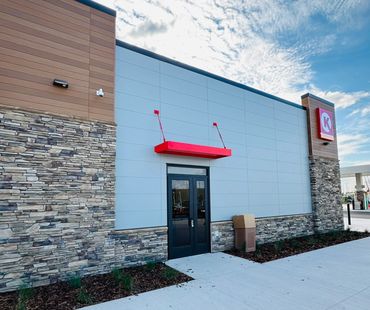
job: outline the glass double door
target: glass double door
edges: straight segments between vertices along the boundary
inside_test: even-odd
[[[168,218],[169,238],[168,242],[169,248],[169,258],[175,258],[199,254],[209,252],[210,248],[209,235],[209,217],[208,180],[208,176],[204,175],[188,175],[168,174]]]

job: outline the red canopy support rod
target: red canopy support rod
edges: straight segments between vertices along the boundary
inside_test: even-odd
[[[213,126],[215,126],[217,130],[222,143],[224,147],[225,150],[226,148],[226,147],[222,136],[218,127],[218,123],[217,122],[213,122]]]
[[[166,140],[163,129],[161,121],[160,116],[159,117],[160,111],[158,110],[154,110],[154,114],[158,116],[157,117],[159,122],[160,129],[162,134],[163,142],[166,142]]]

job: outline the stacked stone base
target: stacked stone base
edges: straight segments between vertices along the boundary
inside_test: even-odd
[[[109,273],[114,267],[128,267],[142,265],[148,262],[167,261],[167,227],[155,227],[157,228],[113,231],[106,236],[103,243],[90,243],[91,250],[87,249],[86,245],[81,245],[80,249],[67,250],[57,244],[53,244],[35,247],[25,242],[21,243],[14,240],[14,243],[9,243],[0,245],[1,252],[0,257],[0,264],[1,268],[0,277],[0,292],[12,291],[17,289],[23,285],[35,286],[42,286],[66,280],[76,275],[81,276]]]
[[[297,237],[314,234],[313,218],[312,214],[305,214],[301,215],[285,216],[278,217],[256,218],[256,242],[259,244]],[[215,222],[211,224],[211,248],[212,252],[224,251],[232,249],[234,246],[234,231],[232,221],[224,221],[220,222]]]
[[[342,204],[341,203],[341,190],[339,161],[336,159],[332,159],[316,156],[311,156],[310,161],[311,193],[312,191],[312,204],[314,227],[315,231],[320,232],[326,232],[336,230],[343,230],[344,228]]]
[[[75,274],[83,275],[108,273],[112,268],[142,264],[148,261],[162,261],[167,259],[167,227],[118,231],[114,231],[115,213],[115,156],[116,150],[115,125],[112,124],[32,112],[0,106],[0,292],[15,290],[22,285],[40,286],[66,279]]]
[[[117,266],[124,266],[126,267],[142,265],[148,262],[166,261],[168,257],[168,237],[167,227],[156,227],[154,228],[150,228],[116,231],[110,236],[114,240],[115,248],[115,261]]]

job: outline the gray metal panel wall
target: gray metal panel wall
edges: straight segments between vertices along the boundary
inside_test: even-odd
[[[210,166],[211,221],[228,220],[235,214],[254,213],[257,217],[311,213],[311,199],[308,158],[306,111],[275,100],[141,54],[122,47],[116,46],[116,73],[115,114],[117,126],[116,207],[116,229],[167,225],[166,164],[171,163],[206,166]],[[233,149],[233,157],[214,160],[156,154],[153,150],[154,146],[162,141],[157,120],[153,113],[153,109],[160,109],[167,140],[217,146],[222,146],[216,130],[212,125],[214,121],[218,122],[227,146]]]

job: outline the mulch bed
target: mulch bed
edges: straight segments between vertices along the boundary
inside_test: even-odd
[[[343,231],[327,233],[289,239],[272,243],[268,243],[256,246],[256,252],[248,253],[234,249],[226,252],[226,253],[260,263],[263,263],[282,258],[306,252],[330,246],[367,237],[370,236],[370,232],[360,232],[350,231]]]
[[[111,273],[102,275],[92,276],[88,276],[80,279],[74,278],[68,281],[31,289],[23,290],[19,292],[4,293],[0,294],[0,310],[12,309],[65,310],[76,309],[85,306],[141,293],[152,290],[161,288],[172,285],[177,285],[192,280],[192,278],[173,269],[162,263],[156,263],[138,267],[127,268],[119,270],[115,270]],[[23,304],[26,308],[21,308],[22,304],[22,297],[25,301]]]

